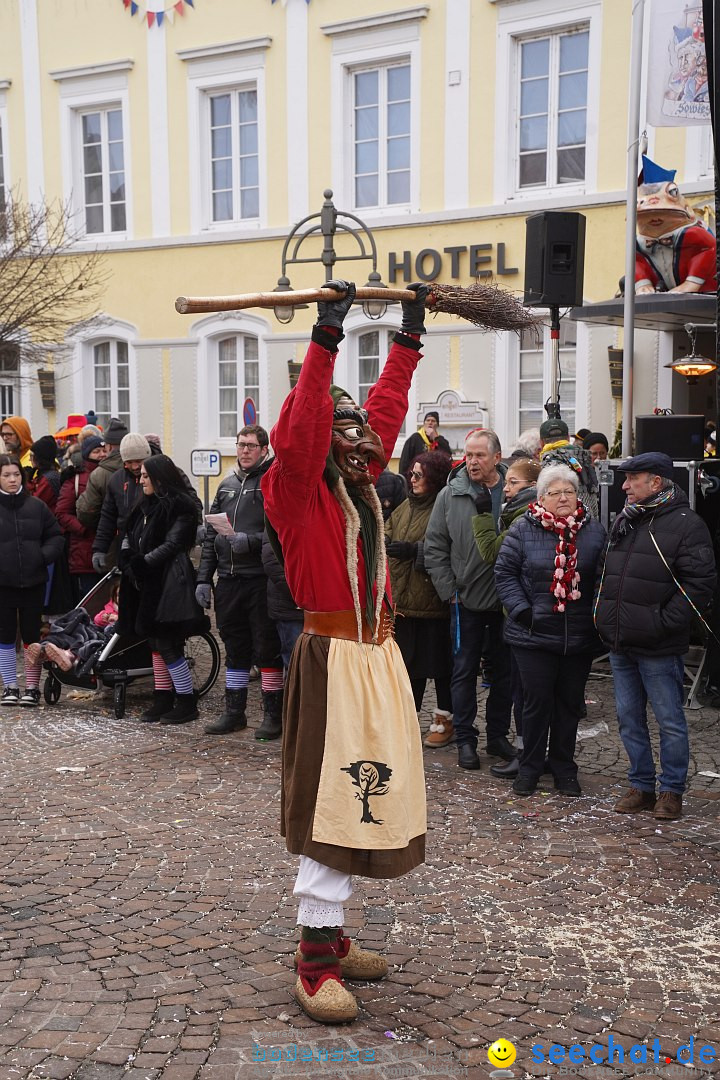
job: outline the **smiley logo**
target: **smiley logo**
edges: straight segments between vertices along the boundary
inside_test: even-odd
[[[508,1068],[513,1064],[516,1058],[516,1049],[512,1042],[501,1037],[491,1045],[488,1050],[488,1059],[491,1064],[500,1068]]]

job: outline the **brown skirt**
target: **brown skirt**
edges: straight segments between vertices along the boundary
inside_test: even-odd
[[[413,836],[404,847],[364,849],[314,841],[312,837],[325,748],[327,719],[328,661],[332,639],[304,633],[299,638],[292,657],[286,685],[283,724],[283,769],[281,803],[281,832],[291,853],[306,856],[341,872],[375,878],[392,878],[400,876],[421,864],[425,856],[425,834]],[[424,802],[424,788],[417,795]],[[357,645],[358,649],[373,647]]]

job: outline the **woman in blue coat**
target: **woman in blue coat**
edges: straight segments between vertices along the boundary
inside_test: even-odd
[[[591,664],[599,644],[592,617],[592,604],[598,564],[605,544],[605,531],[578,500],[578,480],[576,474],[564,464],[542,468],[537,484],[537,501],[512,525],[500,549],[495,567],[496,589],[507,612],[504,638],[511,647],[523,684],[523,746],[518,775],[512,787],[517,794],[533,794],[548,758],[556,787],[563,795],[581,795],[574,755],[580,707]]]

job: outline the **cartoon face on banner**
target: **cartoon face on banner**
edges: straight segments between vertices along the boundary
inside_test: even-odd
[[[710,105],[703,14],[700,0],[654,0],[652,11],[648,89],[648,121],[655,126],[673,126],[691,123],[710,124]]]

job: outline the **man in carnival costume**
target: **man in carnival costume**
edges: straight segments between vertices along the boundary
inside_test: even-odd
[[[399,877],[424,862],[426,815],[421,739],[408,675],[392,633],[392,610],[385,552],[383,516],[374,482],[390,457],[406,413],[411,379],[420,357],[427,285],[411,285],[417,299],[403,303],[403,319],[382,372],[361,410],[343,389],[330,384],[344,319],[356,295],[354,285],[336,280],[325,285],[338,293],[338,300],[318,303],[319,317],[296,385],[288,397],[270,437],[277,457],[262,481],[268,523],[281,546],[287,580],[297,605],[305,611],[304,628],[291,659],[285,691],[281,828],[289,851],[301,857],[294,893],[299,897],[296,997],[306,1013],[319,1022],[351,1021],[357,1016],[357,1002],[342,980],[382,978],[388,970],[384,957],[358,947],[343,935],[343,905],[352,894],[352,874],[381,879]]]

